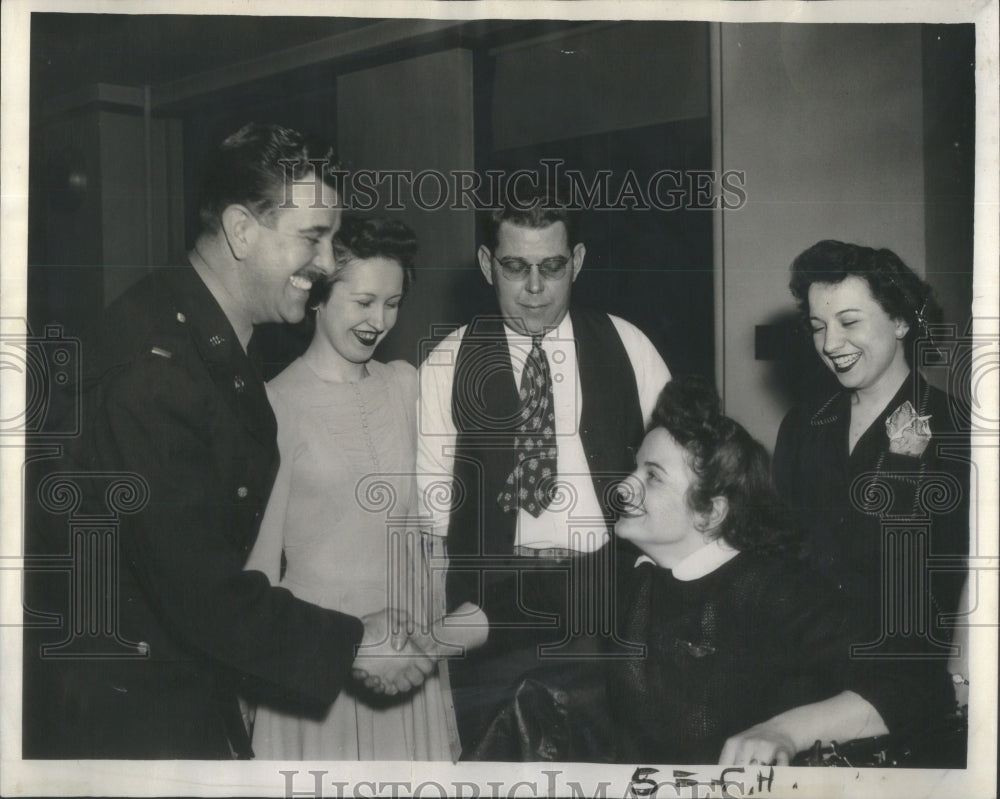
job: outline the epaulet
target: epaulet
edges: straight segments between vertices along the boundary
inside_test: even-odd
[[[109,371],[126,366],[151,354],[154,346],[165,352],[173,352],[177,345],[172,342],[181,332],[176,316],[176,310],[170,310],[171,303],[159,281],[147,278],[132,287],[108,308],[101,323],[100,333],[96,341],[96,357],[88,359],[86,350],[84,354],[85,367],[90,376],[98,378]]]
[[[190,339],[190,334],[187,327],[187,320],[184,313],[175,309],[169,309],[150,331],[138,356],[160,358],[168,360],[173,359]]]

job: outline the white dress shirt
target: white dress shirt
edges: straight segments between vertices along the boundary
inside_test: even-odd
[[[556,428],[558,481],[568,483],[576,496],[575,501],[565,494],[536,518],[521,508],[518,512],[515,545],[537,548],[557,547],[587,552],[600,548],[609,538],[590,474],[579,430],[582,407],[582,391],[571,319],[568,313],[558,327],[546,334],[541,343],[551,370]],[[417,481],[429,530],[439,536],[447,536],[450,505],[450,490],[457,436],[452,417],[452,387],[458,352],[466,326],[446,337],[430,354],[419,369]],[[635,374],[643,422],[647,424],[662,387],[670,380],[670,373],[655,347],[639,329],[622,319],[609,315],[620,337]],[[531,338],[504,325],[516,385],[520,384],[522,370],[531,348]],[[615,391],[618,387],[608,386],[607,391]]]

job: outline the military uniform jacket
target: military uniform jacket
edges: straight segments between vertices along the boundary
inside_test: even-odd
[[[284,589],[271,587],[263,573],[242,570],[254,541],[277,467],[276,424],[257,368],[244,352],[220,307],[192,267],[162,269],[137,284],[108,310],[97,350],[83,344],[82,434],[66,442],[63,457],[39,461],[28,480],[26,554],[70,564],[69,571],[48,570],[29,575],[26,618],[24,736],[24,757],[223,758],[249,750],[235,699],[238,691],[311,707],[332,703],[346,680],[364,627],[356,618],[299,601]],[[45,612],[53,613],[58,626],[32,625]],[[93,519],[107,519],[102,531],[94,532]]]

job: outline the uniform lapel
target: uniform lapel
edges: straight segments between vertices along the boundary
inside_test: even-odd
[[[204,283],[193,269],[175,270],[172,275],[178,308],[185,316],[196,348],[220,394],[252,437],[266,445],[275,442],[276,424],[259,371],[244,351],[230,323]]]

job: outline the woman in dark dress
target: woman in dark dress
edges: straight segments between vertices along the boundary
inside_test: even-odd
[[[879,715],[865,698],[873,689],[846,657],[851,631],[825,583],[791,556],[796,543],[788,533],[770,481],[768,453],[738,423],[721,414],[714,390],[698,379],[681,377],[664,387],[637,459],[637,469],[626,483],[623,513],[615,528],[617,536],[638,546],[644,554],[634,563],[632,580],[625,576],[624,639],[645,644],[646,658],[630,660],[609,682],[609,694],[622,731],[629,736],[635,756],[644,762],[705,763],[784,763],[816,741],[847,740],[885,732]]]
[[[788,763],[796,754],[820,742],[845,741],[886,732],[878,713],[864,697],[874,690],[846,656],[852,634],[831,592],[820,578],[788,554],[795,543],[784,527],[779,501],[771,487],[767,452],[741,426],[721,413],[715,390],[699,378],[676,378],[663,389],[637,457],[637,468],[621,487],[621,516],[616,525],[619,640],[642,646],[640,653],[607,652],[607,657],[570,669],[563,664],[528,675],[513,702],[496,717],[475,757],[488,760],[567,760],[660,763]]]
[[[870,698],[890,731],[917,741],[955,706],[947,666],[950,636],[941,616],[956,612],[963,579],[962,563],[968,552],[969,442],[955,421],[964,416],[949,396],[929,385],[913,367],[915,344],[937,312],[930,288],[891,251],[823,240],[801,254],[793,263],[790,287],[811,330],[817,354],[842,385],[839,391],[813,404],[793,409],[782,422],[774,455],[774,483],[804,534],[809,563],[833,582],[859,631],[851,656],[891,679],[879,682],[886,687]]]

